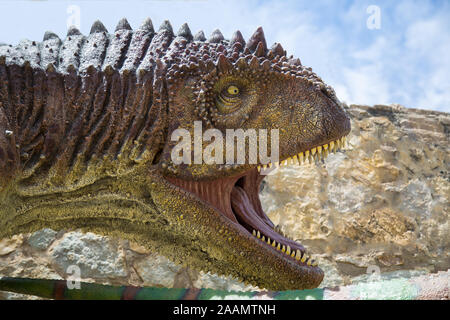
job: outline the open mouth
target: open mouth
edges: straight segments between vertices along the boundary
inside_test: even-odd
[[[284,159],[278,163],[272,163],[255,167],[237,176],[221,178],[210,181],[193,181],[167,177],[169,182],[189,192],[215,208],[223,215],[242,227],[251,235],[263,242],[266,250],[275,250],[283,253],[282,258],[296,263],[301,266],[315,268],[319,263],[309,256],[303,246],[282,233],[279,227],[275,226],[263,210],[259,197],[260,184],[265,176],[265,170],[287,165],[301,165],[307,161],[311,163],[326,158],[327,154],[337,152],[345,143],[345,136],[339,139],[297,154]]]

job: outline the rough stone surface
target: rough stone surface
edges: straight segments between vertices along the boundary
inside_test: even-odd
[[[449,114],[430,111],[407,109],[397,105],[368,107],[352,105],[347,109],[352,119],[352,130],[345,152],[331,155],[323,163],[296,167],[283,167],[268,177],[262,193],[263,206],[274,223],[280,225],[286,234],[306,245],[309,251],[316,255],[320,264],[334,272],[327,272],[322,287],[341,282],[348,283],[352,278],[366,273],[368,268],[378,267],[382,273],[398,270],[425,270],[432,272],[450,269],[449,188]]]
[[[47,229],[40,230],[33,233],[27,240],[28,244],[32,247],[40,250],[44,250],[49,247],[49,246],[54,240],[57,234],[57,232],[51,229],[45,228]]]
[[[128,274],[126,263],[122,246],[120,241],[113,241],[105,237],[99,236],[92,233],[70,232],[52,246],[49,251],[50,258],[56,269],[62,274],[66,274],[69,266],[79,266],[81,278],[109,280],[113,281],[119,278],[126,278]]]
[[[174,282],[177,274],[180,270],[181,266],[176,265],[170,261],[166,258],[156,254],[152,254],[135,262],[134,267],[137,273],[143,281],[143,286],[168,287],[174,287]]]
[[[23,236],[21,235],[16,235],[12,237],[0,240],[0,256],[4,256],[9,254],[14,251],[22,244],[23,240]]]
[[[405,108],[397,105],[368,107],[352,105],[346,109],[352,118],[352,129],[345,152],[329,155],[325,162],[299,167],[283,167],[266,178],[261,194],[263,207],[275,224],[279,224],[286,234],[304,244],[326,273],[321,288],[363,283],[372,276],[372,272],[380,273],[381,281],[402,281],[418,275],[427,275],[450,269],[449,197],[450,192],[449,143],[450,114]],[[0,241],[0,275],[21,277],[66,278],[67,267],[74,264],[81,268],[81,278],[102,283],[176,287],[202,287],[231,290],[256,290],[231,278],[202,273],[175,265],[167,259],[150,252],[137,244],[87,233],[71,232],[55,234],[47,229],[30,235],[21,235]],[[3,294],[0,298],[15,299],[23,296]],[[448,279],[448,272],[439,276]]]

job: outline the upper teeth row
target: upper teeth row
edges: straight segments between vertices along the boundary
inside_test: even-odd
[[[280,251],[303,263],[305,263],[309,266],[316,266],[318,265],[317,261],[316,261],[310,257],[307,256],[306,253],[303,253],[299,250],[292,250],[289,245],[282,245],[274,240],[271,240],[270,237],[265,238],[265,236],[263,235],[258,231],[253,230],[252,234],[259,239],[264,242],[265,242]]]
[[[331,152],[335,153],[336,151],[345,146],[346,140],[346,136],[339,139],[320,146],[315,147],[311,149],[288,158],[280,162],[276,162],[257,166],[258,171],[264,170],[268,168],[272,168],[273,166],[277,167],[291,164],[296,165],[302,164],[308,159],[309,163],[312,163],[313,159],[321,159],[321,158],[325,159],[328,155]]]

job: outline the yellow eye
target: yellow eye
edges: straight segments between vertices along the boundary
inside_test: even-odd
[[[239,88],[235,87],[237,86],[232,85],[228,87],[227,90],[228,94],[233,95],[238,95],[239,93]]]

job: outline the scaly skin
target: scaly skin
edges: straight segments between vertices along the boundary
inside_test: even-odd
[[[332,89],[297,59],[289,58],[279,43],[268,50],[261,27],[246,43],[238,30],[228,42],[218,30],[206,42],[202,32],[193,37],[185,24],[175,36],[168,21],[155,33],[149,19],[135,32],[124,18],[110,35],[99,21],[93,24],[89,37],[72,28],[63,42],[53,33],[46,32],[43,42],[22,41],[17,47],[0,45],[0,237],[47,228],[58,229],[82,228],[87,231],[129,239],[190,267],[223,275],[230,275],[263,288],[274,290],[314,288],[320,284],[324,274],[306,254],[302,246],[278,233],[261,208],[257,194],[262,177],[246,153],[246,165],[173,164],[170,154],[177,142],[170,139],[175,129],[184,128],[193,134],[194,121],[201,121],[204,129],[216,128],[225,135],[226,129],[279,129],[280,159],[284,160],[300,153],[306,157],[310,151],[316,159],[321,155],[317,146],[335,150],[350,130],[350,123]],[[252,228],[277,241],[271,246],[252,235]],[[238,93],[230,97],[229,87],[238,88]],[[292,247],[293,257],[286,254]]]

